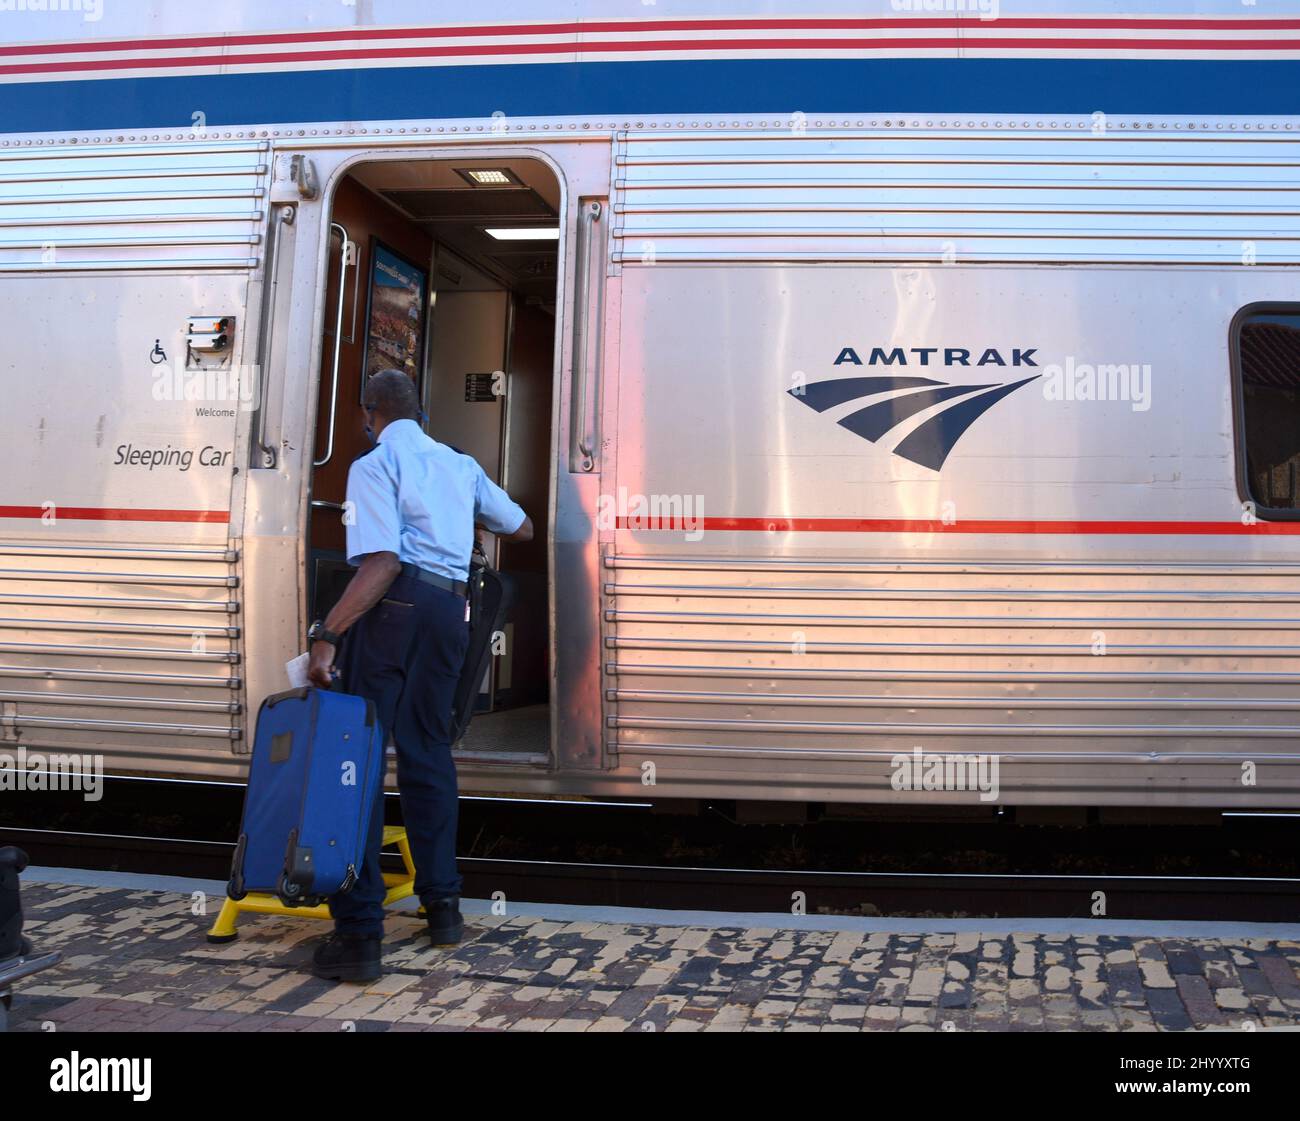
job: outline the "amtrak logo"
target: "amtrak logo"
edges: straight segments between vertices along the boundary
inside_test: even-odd
[[[851,401],[868,401],[866,405],[842,417],[837,424],[870,442],[878,442],[916,415],[941,404],[942,408],[909,431],[892,449],[893,454],[931,470],[938,471],[958,441],[976,420],[1001,400],[1042,375],[1036,374],[1013,382],[950,383],[923,376],[865,376],[828,379],[786,391],[820,414]],[[1016,351],[1014,365],[1034,365],[1031,352]],[[969,365],[969,352],[952,350],[940,353],[967,356],[965,361],[944,364]],[[928,366],[928,353],[936,353],[928,348],[920,364]],[[1009,365],[1000,359],[992,364]],[[896,364],[907,365],[905,358]]]

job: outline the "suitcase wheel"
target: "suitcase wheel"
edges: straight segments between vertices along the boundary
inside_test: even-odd
[[[227,893],[230,898],[237,901],[243,899],[247,894],[245,882],[241,874],[236,873],[229,881],[227,887]]]

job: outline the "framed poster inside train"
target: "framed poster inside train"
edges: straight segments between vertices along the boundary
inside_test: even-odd
[[[363,373],[360,390],[364,398],[365,384],[373,373],[390,368],[402,370],[420,385],[422,374],[428,292],[428,272],[372,236],[370,244],[370,274],[368,287]]]

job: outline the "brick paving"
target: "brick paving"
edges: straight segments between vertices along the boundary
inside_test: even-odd
[[[213,947],[203,938],[221,901],[177,892],[44,884],[24,879],[26,929],[40,950],[62,949],[62,965],[19,983],[11,1015],[11,1030],[166,1031],[623,1031],[1168,1030],[1300,1026],[1300,942],[1258,939],[1204,939],[1020,933],[902,934],[803,929],[677,926],[467,915],[466,941],[454,949],[431,949],[414,914],[398,912],[388,917],[383,978],[370,985],[335,984],[311,978],[307,962],[326,925],[309,919],[243,915],[237,942]]]

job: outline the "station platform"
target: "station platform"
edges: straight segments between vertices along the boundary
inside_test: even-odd
[[[388,915],[383,978],[367,986],[315,980],[308,971],[311,952],[329,926],[311,918],[245,915],[234,942],[213,946],[205,937],[225,896],[221,882],[30,867],[22,876],[26,931],[39,950],[61,950],[62,963],[17,985],[10,1017],[12,1031],[198,1032],[287,1031],[900,1031],[1156,1031],[1300,1029],[1300,925],[1061,920],[905,919],[654,911],[519,903],[496,915],[487,903],[465,900],[466,939],[454,949],[431,948],[410,899]]]

